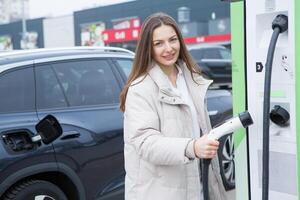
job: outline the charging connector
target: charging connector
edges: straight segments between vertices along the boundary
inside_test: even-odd
[[[286,15],[280,14],[279,15],[278,14],[274,20],[273,19],[272,25],[272,29],[275,29],[277,26],[280,30],[280,33],[285,32],[288,28],[288,17]]]

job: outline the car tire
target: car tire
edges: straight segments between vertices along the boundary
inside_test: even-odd
[[[220,145],[218,152],[219,161],[220,169],[220,173],[225,190],[227,191],[235,188],[235,170],[234,151],[234,146],[233,139],[232,135],[228,135],[224,136],[219,139]]]
[[[42,180],[27,180],[15,186],[11,189],[5,194],[4,200],[55,200],[67,200],[67,198],[63,191],[58,187],[52,183]]]

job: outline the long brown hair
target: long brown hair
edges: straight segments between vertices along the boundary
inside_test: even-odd
[[[173,27],[178,37],[180,44],[179,60],[180,58],[186,63],[187,67],[191,73],[200,73],[200,71],[196,64],[193,60],[188,51],[186,47],[181,33],[176,22],[173,18],[168,15],[164,13],[155,13],[146,18],[142,26],[140,34],[139,39],[135,53],[135,59],[134,57],[133,67],[126,83],[120,95],[120,109],[123,113],[125,110],[125,105],[127,93],[129,88],[134,80],[141,76],[146,75],[148,70],[152,63],[153,58],[152,57],[153,43],[152,41],[153,37],[153,33],[155,29],[163,25],[167,25]]]

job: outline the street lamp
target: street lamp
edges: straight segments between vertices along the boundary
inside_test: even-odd
[[[22,32],[21,45],[21,49],[28,49],[28,35],[26,23],[25,8],[25,1],[22,0],[21,3],[22,1]]]

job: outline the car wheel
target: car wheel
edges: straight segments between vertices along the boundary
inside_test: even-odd
[[[234,146],[233,139],[232,135],[228,135],[221,138],[220,139],[220,147],[218,151],[219,162],[220,168],[220,172],[224,187],[226,190],[230,190],[235,188],[235,171],[234,152]]]
[[[67,198],[61,189],[55,185],[49,182],[41,180],[27,180],[15,186],[11,189],[5,194],[4,200],[56,200],[67,200]]]

